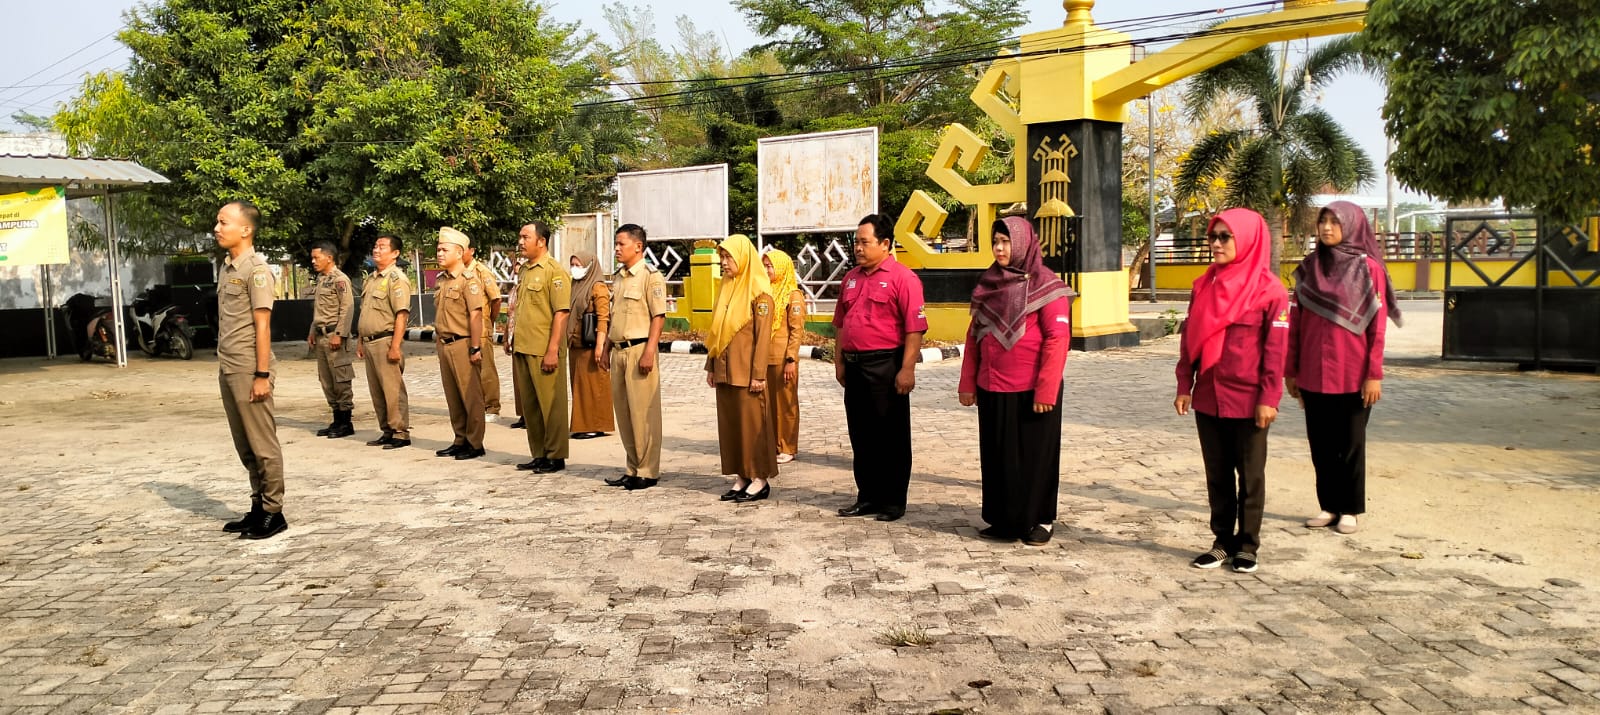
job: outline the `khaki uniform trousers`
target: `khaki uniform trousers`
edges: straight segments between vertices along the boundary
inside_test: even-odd
[[[250,395],[254,379],[253,373],[218,374],[223,406],[237,454],[249,474],[252,504],[269,513],[281,513],[284,488],[282,456],[273,413],[274,400],[271,396],[260,402],[250,402]],[[275,386],[275,373],[268,383]]]
[[[531,457],[564,460],[568,457],[570,440],[566,367],[567,363],[567,351],[563,344],[558,355],[557,369],[547,375],[539,367],[545,357],[514,353],[514,380],[517,384],[517,391],[523,396],[524,420]]]
[[[353,410],[354,340],[346,337],[337,351],[329,346],[330,336],[322,335],[316,338],[316,355],[319,379],[325,397],[331,409],[347,411]]]
[[[639,376],[638,364],[644,352],[644,344],[621,349],[614,347],[610,349],[612,399],[618,434],[625,451],[627,474],[644,478],[659,478],[661,457],[662,433],[660,375],[660,363],[647,375]]]
[[[495,362],[494,353],[501,348],[490,339],[492,334],[486,330],[481,362],[478,367],[479,378],[482,389],[482,399],[485,413],[499,415],[501,408],[501,384],[497,366]]]
[[[785,384],[783,380],[784,364],[767,366],[767,392],[769,396],[769,418],[773,425],[778,453],[794,455],[798,453],[799,409],[798,396],[798,378],[795,383]]]
[[[404,352],[398,363],[390,363],[387,357],[391,338],[387,336],[372,340],[368,340],[364,347],[366,355],[365,360],[366,380],[381,431],[398,439],[409,439],[409,408],[407,391],[403,380],[404,362]]]
[[[436,348],[440,364],[440,372],[454,436],[452,445],[467,445],[474,449],[482,448],[485,429],[483,397],[476,366],[471,363],[469,340],[458,339],[448,344],[436,340]]]

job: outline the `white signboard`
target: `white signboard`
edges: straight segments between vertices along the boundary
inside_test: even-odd
[[[860,218],[878,212],[878,128],[870,128],[762,139],[758,140],[758,232],[764,235],[809,232],[850,232],[856,229]]]
[[[609,215],[604,213],[587,213],[562,215],[562,227],[558,232],[559,252],[557,258],[565,264],[580,250],[589,251],[596,255],[601,270],[608,274],[614,269],[612,262],[614,250],[613,243],[614,233],[611,228]]]
[[[707,239],[722,240],[728,236],[728,164],[662,170],[620,173],[618,177],[617,202],[617,225],[632,223],[645,227],[649,241],[680,239]]]

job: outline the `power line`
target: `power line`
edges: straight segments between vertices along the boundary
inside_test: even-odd
[[[47,80],[52,82],[82,71],[104,59],[127,49],[120,45],[105,53]],[[23,99],[37,91],[37,89],[31,89],[0,101],[0,106],[13,106],[19,109],[35,106],[41,102],[27,103],[22,103]],[[72,90],[69,89],[49,96],[54,97]]]
[[[115,35],[117,31],[113,30],[90,43],[22,78],[15,84],[5,87],[0,87],[0,92],[5,92],[18,88],[21,84],[35,77],[64,62]]]

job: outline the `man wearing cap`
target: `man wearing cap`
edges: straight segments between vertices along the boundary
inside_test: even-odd
[[[452,445],[435,453],[439,456],[464,460],[484,456],[483,440],[485,431],[483,395],[479,379],[478,366],[482,359],[485,298],[481,285],[470,276],[464,262],[466,250],[470,244],[468,237],[451,226],[439,229],[436,257],[442,271],[436,278],[435,301],[435,339],[443,388],[454,434]]]
[[[353,404],[354,351],[352,346],[353,296],[349,279],[336,265],[334,245],[326,240],[313,244],[310,252],[312,264],[317,274],[314,290],[314,313],[308,336],[308,347],[315,353],[321,388],[333,414],[332,422],[326,427],[317,431],[317,435],[332,438],[347,437],[355,433],[351,419]]]
[[[252,507],[244,517],[224,524],[224,531],[249,539],[265,539],[284,531],[288,526],[281,509],[284,490],[282,454],[276,431],[273,396],[276,360],[271,348],[271,313],[274,303],[275,279],[266,260],[252,248],[260,222],[260,211],[247,201],[226,203],[219,211],[213,233],[218,245],[229,254],[218,276],[217,352],[222,402],[236,451],[249,476]]]
[[[358,324],[357,357],[364,360],[369,391],[382,435],[366,444],[390,450],[409,446],[409,410],[407,389],[403,379],[404,361],[402,345],[408,321],[411,290],[409,279],[396,263],[403,248],[402,239],[392,235],[380,235],[375,241],[371,254],[377,269],[365,278]]]
[[[495,322],[499,315],[502,298],[498,277],[487,261],[475,260],[475,248],[467,247],[465,254],[465,263],[469,277],[477,281],[486,299],[483,358],[479,366],[479,376],[482,389],[486,422],[497,422],[501,408],[501,388],[500,379],[494,357]]]
[[[567,356],[566,324],[571,310],[571,283],[567,270],[549,254],[550,229],[540,221],[522,227],[519,233],[519,249],[527,262],[520,272],[512,320],[513,330],[505,348],[513,357],[514,378],[522,398],[523,415],[532,460],[516,467],[538,473],[563,471],[569,450],[569,423],[566,366]]]

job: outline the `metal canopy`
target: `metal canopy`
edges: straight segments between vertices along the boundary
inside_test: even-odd
[[[106,199],[105,214],[113,321],[118,367],[127,367],[127,353],[121,272],[122,259],[115,227],[114,203],[111,194],[169,182],[167,178],[133,161],[50,155],[0,154],[0,194],[32,190],[47,186],[63,186],[67,199],[102,197]],[[50,294],[49,268],[42,265],[45,289],[45,314],[48,357],[56,357],[53,298]]]
[[[64,185],[67,199],[85,198],[134,189],[147,185],[170,183],[167,178],[133,161],[60,156],[56,155],[26,155],[0,154],[0,193],[12,193],[52,185]]]

